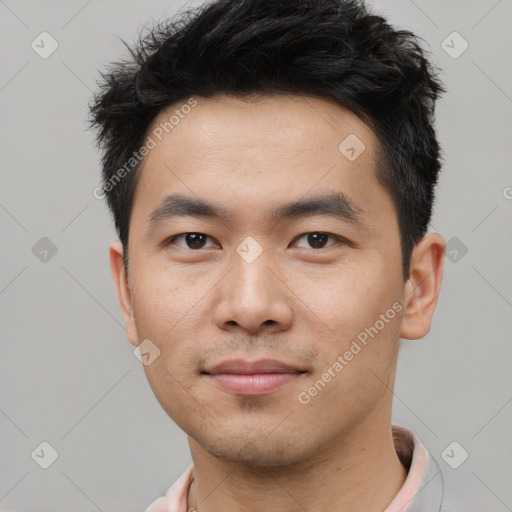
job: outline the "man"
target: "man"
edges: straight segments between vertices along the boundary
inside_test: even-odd
[[[320,511],[413,512],[448,511],[439,467],[413,432],[391,423],[392,394],[400,339],[419,339],[428,333],[441,286],[445,242],[439,234],[427,234],[440,166],[440,148],[432,125],[435,101],[444,89],[412,32],[395,30],[381,17],[370,13],[364,3],[353,0],[218,0],[160,25],[131,49],[132,59],[113,64],[103,78],[90,110],[103,154],[103,186],[97,191],[111,207],[120,240],[110,245],[110,264],[130,343],[139,347],[147,378],[161,406],[188,436],[193,463],[163,496],[150,505],[147,511]]]

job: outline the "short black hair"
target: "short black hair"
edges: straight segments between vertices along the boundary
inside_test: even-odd
[[[97,84],[99,89],[89,107],[90,127],[97,129],[96,142],[102,153],[102,189],[114,218],[116,229],[124,248],[125,266],[128,271],[128,242],[130,215],[142,161],[132,157],[142,145],[152,121],[163,109],[194,95],[206,98],[221,94],[243,97],[269,94],[302,94],[333,100],[350,110],[372,128],[378,139],[377,180],[390,193],[396,210],[400,232],[403,278],[408,279],[411,253],[414,247],[426,233],[432,214],[434,195],[442,160],[433,125],[435,104],[439,95],[446,91],[417,36],[406,30],[396,30],[382,17],[371,12],[363,0],[218,0],[181,12],[174,18],[156,22],[145,36],[141,31],[132,47],[123,41],[131,56],[109,64]]]

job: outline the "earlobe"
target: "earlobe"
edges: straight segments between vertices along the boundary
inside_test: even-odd
[[[109,255],[111,271],[114,283],[116,288],[118,299],[125,324],[127,340],[134,346],[138,346],[139,344],[133,313],[131,294],[125,269],[123,259],[123,247],[121,241],[117,240],[111,243],[109,247]]]
[[[404,290],[405,297],[404,302],[405,309],[400,330],[400,337],[407,339],[419,339],[423,337],[429,332],[432,318],[438,299],[441,287],[446,243],[441,235],[435,233],[424,236],[415,247],[411,256],[410,275]]]

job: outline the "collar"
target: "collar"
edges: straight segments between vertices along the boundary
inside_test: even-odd
[[[399,458],[408,471],[407,477],[402,487],[384,512],[440,512],[443,499],[444,485],[441,471],[437,463],[413,432],[397,425],[392,425],[392,432],[395,449]]]
[[[436,461],[431,456],[417,437],[411,430],[392,424],[392,433],[395,449],[400,460],[408,472],[406,479],[402,487],[384,512],[441,512],[444,488],[442,474]],[[192,464],[184,472],[170,487],[165,496],[158,498],[149,505],[145,512],[187,512],[187,501],[188,488],[194,477]]]

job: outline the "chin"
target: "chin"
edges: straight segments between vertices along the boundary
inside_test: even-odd
[[[195,438],[200,445],[214,457],[233,463],[235,463],[255,468],[275,468],[292,465],[301,462],[306,455],[303,442],[295,441],[289,438],[285,439],[273,439],[269,442],[268,436],[262,435],[255,437],[250,435],[244,436],[239,435],[235,437],[225,437],[222,439],[216,439],[215,441]],[[301,451],[297,450],[300,445]]]

